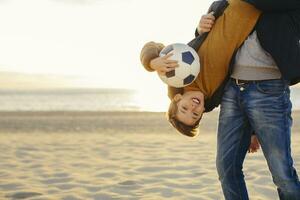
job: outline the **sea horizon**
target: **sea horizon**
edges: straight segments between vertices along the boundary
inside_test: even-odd
[[[21,111],[48,112],[71,111],[87,112],[85,111],[95,112],[166,112],[169,101],[167,95],[158,102],[157,96],[153,95],[148,95],[144,92],[133,89],[111,88],[51,88],[47,89],[0,89],[0,112],[16,112]],[[293,110],[300,110],[300,88],[294,87],[291,90],[291,99],[293,106]]]
[[[145,93],[134,89],[112,88],[78,88],[62,88],[32,89],[0,89],[0,111],[4,112],[11,111],[9,112],[24,111],[47,111],[45,112],[54,111],[52,112],[61,111],[94,111],[115,112],[113,111],[124,112],[132,111],[141,112],[163,112],[167,104],[166,103],[167,97],[157,105],[155,97],[145,96]]]

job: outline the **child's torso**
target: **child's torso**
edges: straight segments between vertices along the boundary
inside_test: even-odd
[[[192,85],[186,87],[185,90],[201,90],[207,99],[212,96],[212,95],[225,79],[228,73],[229,65],[232,57],[236,49],[240,47],[244,41],[252,31],[259,17],[261,12],[251,5],[241,0],[229,0],[229,5],[222,15],[216,21],[212,29],[198,51],[201,67],[199,75]]]

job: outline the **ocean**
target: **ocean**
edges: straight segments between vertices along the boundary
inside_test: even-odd
[[[167,97],[159,104],[154,96],[146,96],[143,102],[143,93],[134,90],[118,89],[43,89],[41,90],[0,90],[0,111],[154,111],[152,112],[160,111],[164,111],[167,104]]]
[[[153,94],[146,96],[144,94],[134,90],[114,89],[58,89],[56,90],[0,90],[0,111],[139,111],[162,112],[166,111],[168,103],[167,95],[162,97],[160,93],[157,95]],[[300,110],[300,88],[295,87],[291,89],[291,97],[293,104],[293,110]]]

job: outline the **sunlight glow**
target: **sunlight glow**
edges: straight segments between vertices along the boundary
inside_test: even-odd
[[[78,0],[74,1],[68,0],[61,1],[53,0],[13,0],[0,3],[0,21],[1,25],[0,40],[0,51],[1,57],[0,70],[8,69],[19,72],[70,75],[82,76],[85,80],[88,77],[92,79],[91,86],[95,84],[99,87],[115,87],[136,88],[136,81],[132,78],[154,82],[154,79],[146,78],[150,75],[143,70],[139,61],[139,52],[145,42],[152,40],[162,42],[166,44],[176,42],[187,42],[192,39],[195,27],[200,17],[206,10],[210,1],[203,1],[191,0],[184,2],[167,0],[163,1],[157,0],[150,1],[144,0],[126,0],[122,1],[116,0],[111,1],[105,0]]]
[[[189,0],[185,1],[161,0],[43,0],[12,0],[10,1],[0,1],[0,22],[1,26],[0,37],[0,76],[3,83],[0,88],[24,89],[73,87],[88,88],[121,88],[137,90],[136,100],[143,110],[165,111],[169,101],[167,96],[166,87],[158,77],[156,73],[148,73],[140,63],[139,56],[142,46],[149,41],[155,41],[167,44],[178,42],[186,43],[194,37],[194,30],[201,16],[207,9],[212,0]]]

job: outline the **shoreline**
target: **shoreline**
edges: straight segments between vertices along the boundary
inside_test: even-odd
[[[40,111],[8,111],[6,112],[0,111],[0,133],[6,132],[27,132],[25,133],[34,132],[61,132],[84,133],[119,133],[125,131],[129,133],[159,133],[174,134],[174,128],[168,123],[164,112],[147,112],[125,111],[117,112],[119,111]],[[200,123],[200,134],[209,133],[217,133],[218,115],[219,111],[212,111],[212,112],[204,114],[203,118]],[[292,132],[300,133],[300,111],[294,111],[292,115],[293,119],[293,123]]]

